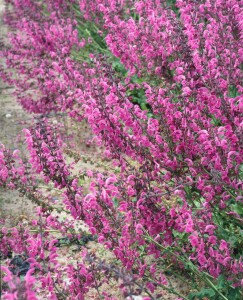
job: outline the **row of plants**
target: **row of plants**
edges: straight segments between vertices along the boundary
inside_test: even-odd
[[[97,299],[117,299],[106,287],[115,281],[124,297],[140,294],[146,299],[163,299],[163,290],[175,295],[180,299],[242,299],[243,199],[243,88],[242,84],[243,8],[242,1],[180,0],[175,1],[155,0],[80,0],[55,0],[45,1],[7,0],[4,20],[11,30],[8,40],[1,53],[4,58],[0,73],[2,79],[15,87],[17,100],[24,109],[35,116],[35,124],[24,131],[29,157],[28,161],[22,160],[20,152],[0,147],[0,185],[5,188],[17,190],[40,206],[32,227],[2,228],[0,250],[6,257],[9,251],[20,254],[25,253],[31,269],[21,280],[6,267],[2,267],[9,287],[3,291],[3,299],[37,299],[37,287],[48,292],[46,297],[54,299],[89,299],[90,291],[97,290]],[[102,165],[109,161],[109,167],[102,170],[81,170],[78,174],[73,171],[74,165],[67,162],[67,154],[79,161],[81,156],[63,145],[61,132],[47,118],[53,112],[66,114],[80,124],[85,120],[89,124],[97,144],[105,148],[101,156]],[[82,234],[75,232],[75,222],[84,221],[92,235],[114,255],[115,263],[105,262],[83,247],[78,260],[63,266],[59,264],[56,230],[70,239],[80,239]],[[40,187],[40,181],[58,191],[64,207],[56,208]],[[175,288],[170,280],[170,273],[191,283],[191,292],[186,294]],[[52,213],[57,209],[70,215],[62,222]]]

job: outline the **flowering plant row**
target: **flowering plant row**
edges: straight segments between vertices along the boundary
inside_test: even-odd
[[[38,1],[8,0],[5,21],[11,29],[8,46],[2,50],[6,66],[1,68],[0,75],[8,83],[15,86],[17,99],[25,110],[38,116],[35,126],[24,130],[30,157],[28,162],[24,162],[18,152],[13,153],[2,145],[0,152],[0,182],[3,187],[18,190],[40,205],[38,220],[33,223],[42,231],[35,234],[26,229],[1,229],[1,252],[6,254],[10,250],[28,255],[31,268],[23,283],[5,268],[9,288],[4,295],[5,299],[36,299],[33,286],[42,285],[52,299],[84,299],[92,289],[97,289],[100,299],[116,299],[101,288],[115,279],[125,295],[132,296],[138,290],[148,299],[161,299],[163,289],[183,299],[241,299],[243,267],[242,259],[243,195],[243,74],[242,70],[243,52],[243,1],[203,0],[197,1],[133,0],[96,0],[66,1],[62,0]],[[89,192],[80,183],[79,176],[73,173],[72,166],[67,163],[60,137],[46,118],[50,112],[64,112],[78,122],[87,121],[99,144],[105,147],[104,156],[114,164],[108,171],[88,171],[84,174],[90,181]],[[51,228],[72,236],[76,220],[82,220],[101,243],[114,254],[120,266],[110,266],[84,250],[77,264],[67,264],[63,277]],[[37,173],[47,185],[51,182],[60,191],[66,211],[70,214],[69,221],[61,222],[52,214],[53,208],[40,192]],[[172,271],[179,276],[187,274],[194,284],[192,293],[185,295],[172,287],[165,269],[170,265],[176,266]]]

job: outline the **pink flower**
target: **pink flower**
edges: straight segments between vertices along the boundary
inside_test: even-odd
[[[136,225],[135,229],[137,234],[140,235],[144,234],[143,233],[143,226],[140,224],[136,224]]]

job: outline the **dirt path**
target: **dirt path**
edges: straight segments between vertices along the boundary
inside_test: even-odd
[[[28,153],[28,152],[21,136],[23,137],[22,130],[31,126],[34,121],[33,116],[27,114],[17,102],[15,96],[13,95],[14,87],[9,86],[0,79],[0,143],[12,150],[19,149],[25,157]],[[101,149],[93,145],[90,145],[89,139],[93,136],[85,123],[76,123],[65,116],[59,121],[64,122],[63,130],[66,136],[64,142],[68,142],[69,138],[71,139],[72,146],[69,147],[83,157],[75,167],[74,172],[75,173],[89,169],[101,170],[99,163],[100,153]],[[27,219],[33,216],[33,212],[35,207],[28,199],[19,197],[18,192],[9,190],[7,191],[0,187],[0,219],[4,219],[8,222],[4,225],[15,226],[17,221],[22,218]],[[2,17],[5,7],[4,0],[0,0],[0,40],[6,38],[9,29],[3,24]],[[50,121],[54,123],[57,122],[55,115]],[[4,63],[4,59],[0,57],[0,65]]]
[[[0,78],[0,143],[13,150],[16,149],[23,149],[25,147],[21,141],[18,141],[18,137],[22,130],[28,122],[31,122],[30,118],[17,103],[14,94],[13,96],[14,88],[3,83]],[[5,225],[14,226],[19,220],[19,218],[25,218],[29,217],[32,213],[34,207],[28,199],[19,197],[18,192],[14,191],[7,191],[0,188],[0,218],[4,218],[6,221]],[[0,39],[6,37],[7,33],[7,27],[3,24],[2,20],[2,16],[4,9],[4,1],[0,0]],[[1,60],[0,63],[4,63]]]

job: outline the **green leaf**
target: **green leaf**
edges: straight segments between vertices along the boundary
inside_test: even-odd
[[[237,203],[234,205],[232,205],[234,211],[240,215],[243,216],[243,207],[242,203]]]
[[[236,86],[232,85],[230,85],[228,91],[228,97],[234,98],[240,95],[238,92],[238,90]]]
[[[112,199],[114,207],[117,208],[119,206],[119,202],[117,198],[115,197]]]
[[[213,299],[211,298],[215,296],[215,291],[212,289],[203,289],[199,292],[194,292],[189,294],[189,300],[199,299],[203,299],[203,297],[209,297],[209,299]]]
[[[218,289],[223,289],[225,286],[227,282],[225,279],[224,275],[221,274],[218,278],[218,280],[217,278],[218,284],[217,285]]]
[[[241,297],[240,289],[238,288],[230,288],[229,293],[228,291],[227,298],[230,299],[239,300],[243,299]]]
[[[239,167],[239,176],[242,181],[243,179],[243,165],[242,163]]]

